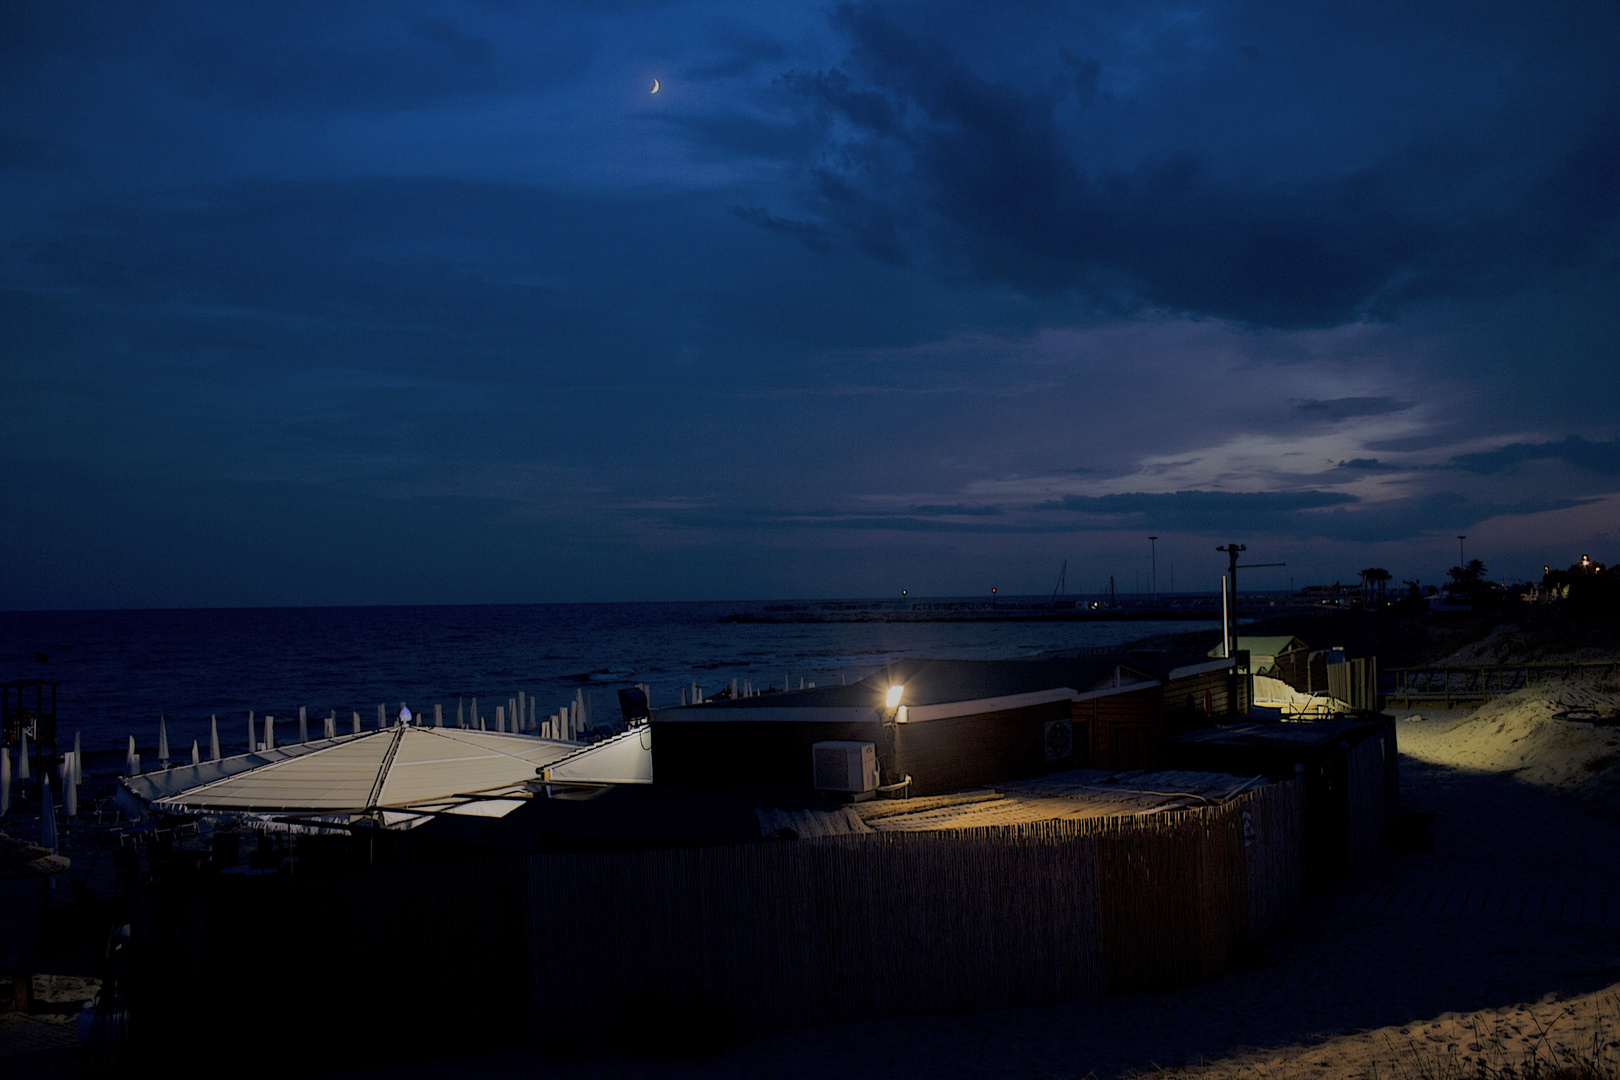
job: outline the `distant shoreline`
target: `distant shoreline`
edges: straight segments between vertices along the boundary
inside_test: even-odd
[[[1081,622],[1104,621],[1218,621],[1220,610],[1124,609],[1109,610],[1009,608],[957,611],[892,610],[757,612],[739,612],[722,616],[719,621],[729,623],[766,623],[770,624],[823,623],[966,622]]]

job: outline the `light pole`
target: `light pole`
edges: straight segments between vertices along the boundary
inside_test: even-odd
[[[1156,577],[1156,536],[1149,536],[1150,544],[1150,555],[1152,571],[1151,574],[1151,587],[1153,599],[1156,600],[1157,596]]]

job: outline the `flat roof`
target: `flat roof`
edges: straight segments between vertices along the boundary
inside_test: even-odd
[[[947,795],[897,800],[878,800],[856,804],[854,810],[873,832],[944,831],[1056,821],[1142,816],[1219,803],[1268,782],[1262,777],[1178,770],[1110,772],[1105,770],[1079,769]]]

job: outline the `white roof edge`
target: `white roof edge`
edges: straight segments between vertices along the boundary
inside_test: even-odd
[[[1093,700],[1109,696],[1151,688],[1161,685],[1158,680],[1148,680],[1139,682],[1098,689],[1077,695],[1073,700],[1080,701]]]
[[[904,723],[914,723],[986,713],[1006,711],[1059,701],[1077,700],[1080,696],[1073,688],[1061,687],[1047,690],[989,698],[907,707]]]
[[[1166,681],[1233,667],[1234,658],[1220,658],[1213,661],[1182,666],[1171,670],[1166,677]]]
[[[652,710],[651,722],[655,724],[677,722],[799,722],[822,723],[879,723],[883,710],[860,706],[772,706],[729,708],[708,708],[702,705]]]

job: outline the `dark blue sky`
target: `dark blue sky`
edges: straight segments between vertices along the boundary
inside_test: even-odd
[[[1159,535],[1160,587],[1214,588],[1228,538],[1290,568],[1247,584],[1329,581],[1373,564],[1432,583],[1456,560],[1458,532],[1495,575],[1538,576],[1543,563],[1620,554],[1620,9],[1606,4],[854,4],[74,4],[0,5],[0,496],[0,582],[6,607],[663,599],[1048,591],[1064,558],[1079,588],[1148,572],[1148,534]]]

